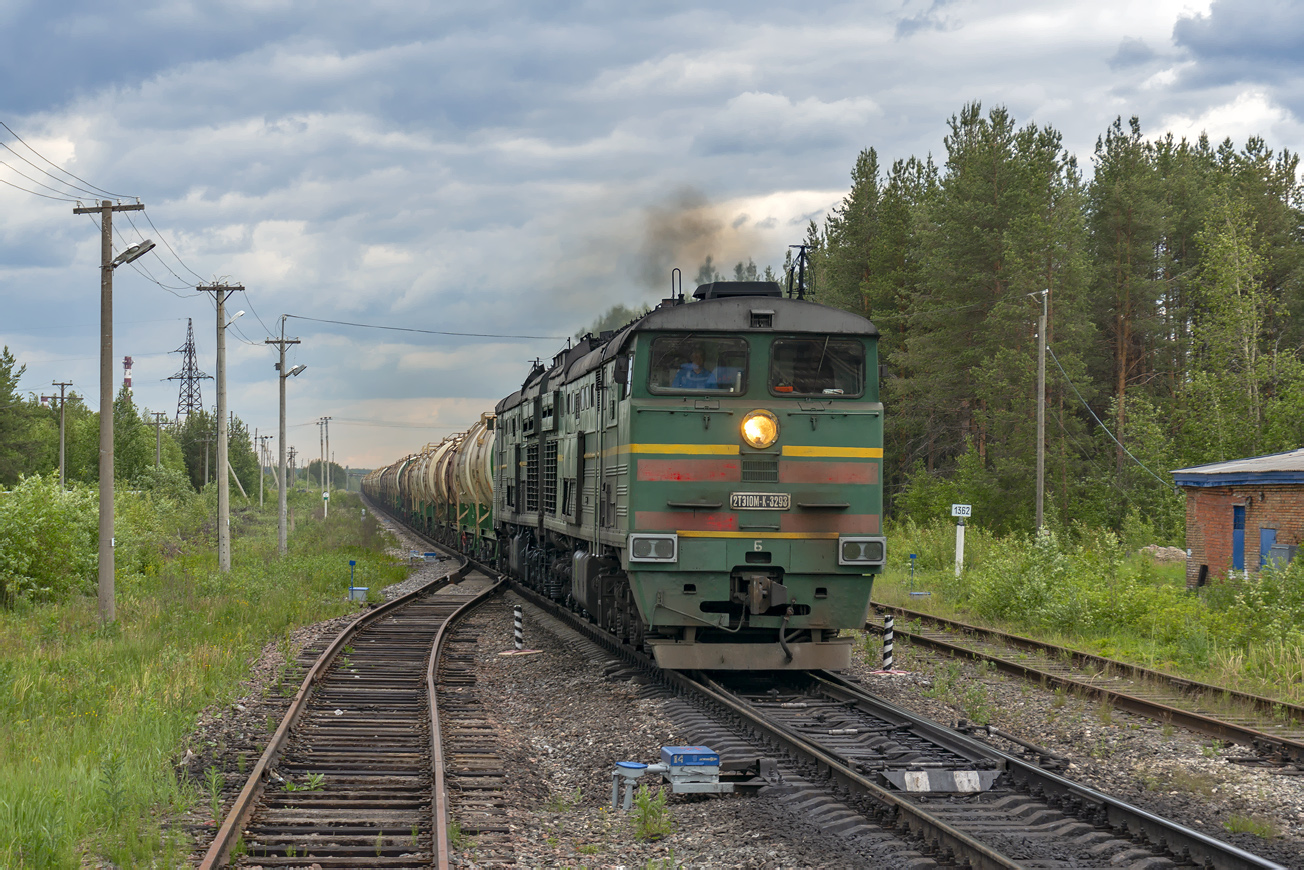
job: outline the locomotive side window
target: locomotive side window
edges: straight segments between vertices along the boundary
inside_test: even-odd
[[[769,385],[771,393],[779,395],[861,396],[864,386],[865,351],[861,341],[826,337],[806,339],[776,339],[771,346]]]
[[[743,393],[747,387],[748,343],[743,338],[704,336],[689,334],[660,336],[652,342],[649,369],[649,390],[654,393]]]

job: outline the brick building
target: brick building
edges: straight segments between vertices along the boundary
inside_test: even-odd
[[[1188,587],[1203,585],[1211,578],[1225,577],[1229,571],[1256,570],[1270,559],[1283,564],[1291,559],[1304,536],[1304,449],[1289,452],[1174,470],[1175,483],[1186,493],[1186,536],[1188,552],[1186,578]]]

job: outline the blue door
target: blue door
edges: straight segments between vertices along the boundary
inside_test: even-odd
[[[1237,570],[1244,570],[1245,516],[1246,508],[1242,506],[1234,506],[1233,511],[1232,552],[1232,569]]]
[[[1261,568],[1268,563],[1271,548],[1276,545],[1277,529],[1260,528],[1259,566]]]

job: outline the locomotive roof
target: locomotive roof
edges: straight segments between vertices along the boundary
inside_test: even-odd
[[[551,368],[537,367],[531,372],[521,389],[500,401],[494,410],[498,413],[516,406],[524,399],[536,396],[554,381],[568,382],[600,366],[622,352],[638,333],[651,331],[792,334],[848,335],[876,337],[880,334],[871,321],[856,314],[809,301],[770,296],[732,296],[685,303],[665,304],[632,322],[613,335],[605,333],[599,339],[588,335],[575,346],[558,354]],[[772,315],[770,328],[752,328],[753,313]]]

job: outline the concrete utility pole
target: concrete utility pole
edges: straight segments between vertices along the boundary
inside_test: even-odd
[[[210,481],[209,460],[209,445],[214,443],[215,439],[210,436],[204,438],[203,442],[205,446],[204,484],[205,486]]]
[[[272,436],[266,435],[258,435],[256,430],[255,437],[258,442],[260,462],[259,469],[259,478],[260,482],[259,491],[259,503],[261,508],[264,503],[264,482],[265,470],[270,464],[268,461],[268,450],[266,442],[270,440]]]
[[[52,386],[60,386],[59,405],[59,484],[62,491],[65,487],[65,388],[72,385],[72,382],[52,382]],[[55,396],[49,396],[49,400],[53,400]],[[42,400],[48,397],[42,396]]]
[[[1036,295],[1041,295],[1042,311],[1038,323],[1038,385],[1036,475],[1036,528],[1040,531],[1044,526],[1044,513],[1043,509],[1045,476],[1045,443],[1046,359],[1048,312],[1048,288]]]
[[[218,548],[219,570],[224,573],[230,571],[231,556],[230,547],[229,504],[230,487],[228,476],[228,426],[226,406],[225,337],[226,325],[225,303],[232,293],[245,291],[243,286],[211,285],[197,287],[197,292],[213,292],[216,304],[216,314],[217,406],[216,413],[218,426],[217,441],[217,461],[216,476],[218,483]]]
[[[279,483],[280,478],[278,466],[272,462],[272,455],[268,443],[276,436],[268,435],[259,436],[263,443],[263,448],[266,459],[265,465],[269,472],[273,474],[274,482]]]
[[[319,486],[324,493],[325,490],[324,463],[325,448],[324,445],[324,435],[325,417],[318,419],[317,423],[319,430],[319,478],[318,482]]]
[[[329,423],[332,418],[328,416],[323,418],[325,434],[326,481],[326,491],[333,489],[333,472],[330,467],[333,461],[333,455],[330,449],[329,428]]]
[[[291,371],[286,371],[286,350],[289,346],[299,344],[300,338],[289,339],[285,337],[285,318],[284,314],[281,318],[281,337],[277,339],[267,338],[264,344],[275,344],[279,350],[279,361],[275,365],[279,382],[279,428],[278,449],[279,453],[278,506],[278,553],[286,556],[288,545],[287,510],[287,487],[289,482],[287,478],[286,409],[286,381],[288,377],[300,374],[307,366],[297,365]],[[290,460],[292,465],[294,451],[290,449]]]
[[[165,412],[152,412],[156,419],[156,467],[161,467],[161,428],[162,422],[166,417]]]
[[[100,374],[99,521],[98,568],[98,600],[101,623],[107,624],[115,621],[114,500],[112,277],[116,266],[131,262],[155,247],[149,239],[131,247],[115,258],[112,252],[112,214],[117,211],[144,210],[144,204],[115,205],[107,199],[95,206],[74,208],[74,214],[99,214],[101,234],[101,324]]]

